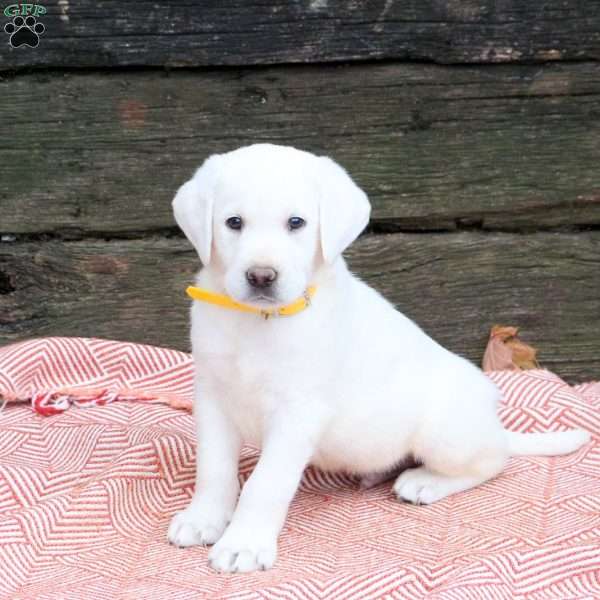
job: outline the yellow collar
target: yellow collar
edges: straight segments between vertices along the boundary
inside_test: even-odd
[[[310,306],[311,300],[316,291],[316,286],[309,286],[304,295],[289,304],[277,309],[262,309],[249,305],[238,302],[228,296],[197,287],[193,286],[188,286],[185,291],[192,299],[209,303],[215,305],[234,310],[258,314],[267,319],[272,316],[292,316],[302,311]]]

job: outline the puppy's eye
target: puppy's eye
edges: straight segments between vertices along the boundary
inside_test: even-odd
[[[296,230],[301,228],[306,224],[305,220],[299,217],[292,217],[288,219],[288,228],[291,230]]]
[[[241,230],[243,223],[241,217],[237,216],[233,216],[228,218],[225,222],[227,226],[228,227],[233,230]]]

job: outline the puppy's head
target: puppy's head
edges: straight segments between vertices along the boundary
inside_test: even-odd
[[[204,266],[210,269],[228,295],[241,302],[264,308],[287,304],[302,295],[311,282],[317,269],[333,263],[366,226],[370,211],[368,199],[340,166],[327,157],[321,157],[289,147],[266,144],[255,144],[224,154],[209,157],[190,180],[179,189],[173,203],[176,221],[196,249]]]

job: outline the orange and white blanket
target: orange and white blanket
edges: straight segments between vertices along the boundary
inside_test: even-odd
[[[351,477],[308,469],[293,504],[280,539],[279,557],[274,570],[252,574],[218,575],[208,568],[205,548],[176,549],[166,542],[166,530],[173,513],[186,507],[193,491],[195,439],[190,412],[173,408],[190,406],[192,390],[192,365],[189,355],[172,350],[96,339],[46,337],[0,348],[0,397],[9,402],[0,413],[0,597],[14,599],[95,599],[302,598],[334,600],[427,598],[460,600],[472,598],[537,599],[600,598],[600,383],[571,387],[547,370],[489,372],[505,396],[499,411],[506,428],[521,431],[543,431],[582,427],[593,433],[594,440],[573,455],[557,458],[512,458],[505,472],[493,481],[430,506],[414,506],[397,502],[388,483],[363,491]],[[246,479],[256,460],[256,451],[245,449],[241,462],[241,478]]]

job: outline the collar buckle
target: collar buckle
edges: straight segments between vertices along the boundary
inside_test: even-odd
[[[305,290],[305,291],[303,295],[305,302],[306,308],[310,307],[312,301],[311,296],[308,290],[309,289]]]

